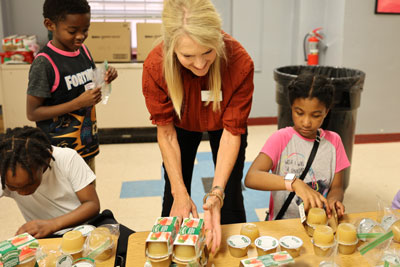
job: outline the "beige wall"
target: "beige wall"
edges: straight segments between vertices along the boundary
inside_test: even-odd
[[[118,71],[119,76],[112,84],[112,91],[107,105],[101,104],[97,105],[98,128],[118,128],[141,127],[148,127],[152,125],[149,119],[149,114],[145,105],[141,87],[142,64],[112,64]],[[34,125],[34,123],[27,120],[26,115],[26,90],[28,82],[29,65],[0,65],[0,75],[1,79],[0,86],[1,91],[0,100],[2,100],[3,109],[4,127],[9,128],[26,125]]]
[[[400,90],[400,54],[399,50],[400,38],[398,31],[400,27],[400,15],[394,15],[374,14],[375,5],[375,1],[356,0],[346,1],[344,18],[343,41],[343,65],[349,66],[363,70],[366,74],[365,84],[361,99],[361,105],[359,109],[357,121],[357,133],[400,133],[400,114],[399,110]]]

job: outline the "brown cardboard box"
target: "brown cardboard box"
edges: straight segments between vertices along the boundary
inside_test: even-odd
[[[88,38],[86,39],[85,44],[89,49],[95,62],[103,62],[105,59],[109,62],[131,62],[131,26],[130,22],[91,22]]]
[[[148,54],[154,47],[161,36],[161,23],[138,23],[136,24],[137,28],[137,61],[144,61],[146,58]]]

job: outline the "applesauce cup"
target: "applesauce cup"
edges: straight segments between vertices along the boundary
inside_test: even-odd
[[[276,252],[279,242],[276,238],[268,236],[260,236],[262,237],[258,237],[254,242],[257,250],[258,256],[260,256],[270,254]]]
[[[305,226],[307,234],[311,237],[313,236],[313,234],[314,230],[317,225],[327,225],[328,222],[325,210],[320,208],[311,208],[308,212],[307,217],[306,224]]]
[[[99,261],[103,261],[109,259],[112,255],[112,254],[114,243],[111,233],[108,228],[104,227],[98,227],[92,231],[88,238],[88,254],[87,256],[94,259]]]
[[[181,261],[188,261],[192,260],[196,258],[196,253],[195,248],[194,246],[184,245],[174,245],[173,249],[173,253],[174,257]]]
[[[91,225],[81,225],[76,227],[72,230],[79,231],[82,233],[82,234],[85,240],[89,234],[95,229],[96,229],[96,227]]]
[[[313,235],[313,239],[315,243],[319,246],[330,246],[334,241],[334,234],[333,230],[330,226],[324,225],[317,225],[314,230]]]
[[[171,256],[168,257],[163,259],[156,259],[148,258],[150,262],[152,267],[169,267],[171,265],[172,261]]]
[[[248,251],[249,246],[251,245],[251,241],[249,237],[242,235],[234,235],[229,237],[227,241],[230,253],[233,257],[240,258],[246,256]]]
[[[353,254],[356,249],[358,242],[357,234],[357,230],[355,226],[353,224],[347,223],[340,223],[337,229],[337,235],[336,233],[338,244],[338,248],[340,253],[346,255]]]
[[[74,259],[69,255],[62,255],[58,257],[56,261],[55,267],[61,267],[68,266],[72,266],[73,264]]]
[[[83,249],[84,242],[85,240],[81,232],[79,231],[73,230],[64,234],[62,238],[61,245],[61,252],[64,254],[71,255],[74,260],[82,257]]]
[[[337,245],[335,239],[332,244],[326,245],[325,246],[323,245],[316,244],[313,238],[312,237],[311,241],[313,245],[314,250],[314,254],[317,256],[326,257],[330,257],[335,250],[335,246]]]
[[[165,242],[149,242],[147,245],[146,254],[147,256],[152,258],[154,259],[156,258],[161,259],[159,258],[164,258],[169,255],[167,254],[169,253],[167,243]]]
[[[393,224],[392,224],[390,228],[392,230],[394,237],[393,235],[393,240],[396,242],[400,243],[400,220],[395,221]]]
[[[94,260],[90,259],[91,260],[87,259],[83,258],[84,259],[80,259],[80,260],[73,263],[72,267],[94,267],[96,266]]]
[[[310,208],[307,215],[307,222],[312,225],[325,225],[327,222],[327,218],[325,210],[321,208]]]
[[[281,249],[282,250],[287,251],[292,257],[293,258],[298,257],[300,254],[301,248],[303,245],[303,241],[299,237],[293,236],[285,236],[281,238],[280,238],[279,242]]]
[[[253,223],[244,223],[241,228],[240,235],[244,235],[250,238],[253,243],[260,235],[258,227]]]

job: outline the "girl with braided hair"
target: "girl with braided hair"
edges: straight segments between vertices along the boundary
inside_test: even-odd
[[[46,237],[62,229],[81,224],[98,215],[100,208],[99,200],[93,183],[96,177],[93,172],[78,153],[72,149],[52,146],[47,136],[41,129],[26,126],[8,130],[0,138],[0,160],[1,182],[0,197],[5,196],[14,199],[26,221],[17,231],[16,234],[27,232],[36,238]]]
[[[337,133],[321,128],[325,118],[333,104],[334,98],[334,87],[328,77],[304,71],[288,84],[288,98],[291,108],[293,126],[286,127],[278,130],[267,139],[259,154],[253,162],[248,171],[245,180],[245,185],[251,189],[271,191],[269,214],[269,219],[283,219],[300,217],[298,206],[303,201],[306,212],[309,208],[317,207],[321,208],[325,207],[329,219],[335,210],[339,218],[344,215],[345,208],[342,202],[344,198],[343,183],[343,172],[350,164],[340,137]],[[315,157],[307,172],[303,175],[302,174],[306,166],[315,142],[319,144]],[[292,202],[288,197],[292,191],[295,195]],[[303,180],[297,179],[303,176]]]

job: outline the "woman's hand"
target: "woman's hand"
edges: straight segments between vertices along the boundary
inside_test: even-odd
[[[217,196],[213,196],[208,197],[206,202],[203,206],[204,212],[204,219],[206,235],[206,244],[209,249],[211,248],[211,253],[215,255],[218,251],[220,246],[222,233],[221,232],[220,218],[221,216],[221,203]]]
[[[110,66],[108,66],[108,70],[107,70],[105,75],[105,79],[104,79],[106,83],[110,83],[118,77],[118,75],[117,71],[114,67]]]
[[[330,213],[330,209],[328,205],[328,202],[325,197],[324,197],[318,192],[310,187],[301,180],[297,179],[293,182],[292,187],[297,196],[298,196],[302,199],[304,203],[304,208],[307,212],[309,208],[313,208],[315,207],[322,208],[326,207]]]
[[[16,235],[18,235],[26,232],[36,238],[43,238],[57,231],[57,230],[54,223],[50,220],[34,220],[29,222],[28,222],[21,226],[16,233]]]
[[[180,195],[174,195],[174,200],[171,208],[170,215],[171,216],[177,216],[179,220],[179,224],[181,224],[183,218],[190,218],[190,214],[191,212],[194,218],[198,218],[197,208],[196,207],[193,201],[188,194],[182,194]]]

